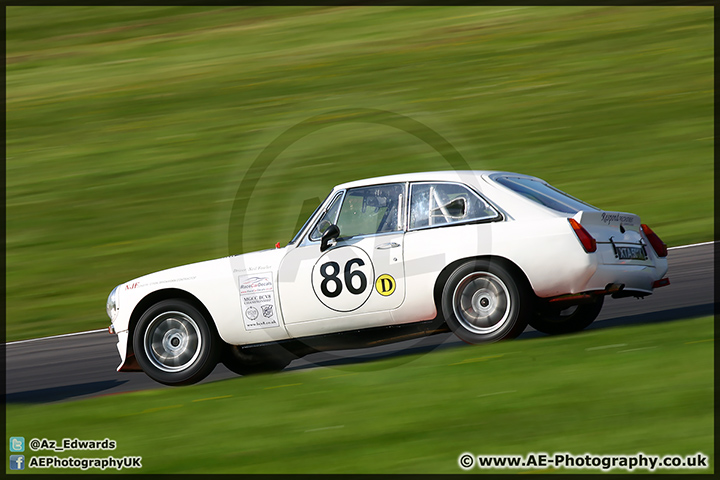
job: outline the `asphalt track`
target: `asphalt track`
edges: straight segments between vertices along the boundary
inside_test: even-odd
[[[160,388],[173,388],[158,384],[141,372],[120,373],[115,370],[120,360],[115,345],[116,336],[103,332],[6,344],[6,403],[51,403],[132,391]],[[714,243],[669,250],[669,276],[671,284],[658,290],[652,295],[643,299],[628,298],[620,299],[607,298],[603,310],[598,318],[589,328],[608,328],[624,325],[656,323],[714,314]],[[465,345],[450,333],[371,348],[314,354],[294,361],[285,370],[291,370],[318,367],[342,368],[342,364],[372,361],[380,358],[432,351],[435,348],[461,348]],[[239,377],[219,364],[204,383]],[[516,341],[524,341],[544,335],[529,328]],[[99,318],[100,329],[108,320]]]

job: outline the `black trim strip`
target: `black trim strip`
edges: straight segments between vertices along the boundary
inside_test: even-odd
[[[264,343],[238,346],[244,350],[265,348],[270,345],[279,345],[299,357],[314,353],[325,351],[363,348],[394,343],[406,340],[450,332],[449,328],[445,323],[435,319],[407,324],[384,326],[303,337]]]

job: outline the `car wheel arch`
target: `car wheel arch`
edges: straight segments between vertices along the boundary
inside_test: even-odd
[[[175,288],[169,288],[154,291],[145,296],[134,308],[129,320],[128,329],[129,338],[132,339],[137,324],[144,312],[154,305],[161,301],[177,299],[186,301],[199,310],[202,315],[208,320],[208,324],[214,335],[222,341],[222,337],[220,336],[214,319],[201,300],[192,294],[184,290]],[[129,358],[134,356],[133,346],[130,340],[127,346],[127,356]]]
[[[440,273],[436,279],[433,291],[433,296],[438,317],[442,317],[442,292],[445,284],[451,275],[457,268],[466,263],[480,260],[496,262],[508,270],[511,275],[526,288],[526,291],[531,293],[534,298],[535,295],[532,286],[525,272],[514,262],[504,257],[495,255],[478,255],[480,256],[466,257],[454,261],[447,265]]]

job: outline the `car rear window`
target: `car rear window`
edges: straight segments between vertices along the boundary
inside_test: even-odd
[[[524,196],[529,199],[546,207],[564,213],[574,214],[579,211],[588,210],[600,210],[593,206],[571,196],[557,189],[542,181],[524,177],[519,177],[505,176],[496,178],[497,182]]]

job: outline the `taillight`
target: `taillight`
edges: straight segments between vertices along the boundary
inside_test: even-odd
[[[597,247],[596,241],[575,219],[569,218],[568,220],[586,252],[589,253],[595,252]]]
[[[641,228],[654,250],[659,257],[666,257],[668,253],[667,246],[653,231],[649,226],[645,224],[641,224]]]

